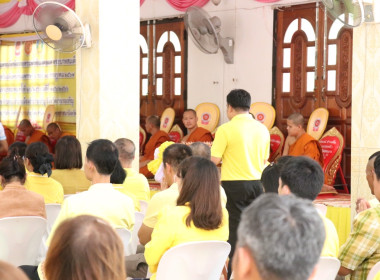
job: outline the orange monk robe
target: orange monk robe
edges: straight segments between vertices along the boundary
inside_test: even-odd
[[[34,130],[32,134],[26,142],[27,145],[30,145],[31,143],[38,142],[42,142],[48,146],[49,150],[49,152],[52,152],[52,150],[48,136],[41,131],[37,130]]]
[[[206,129],[201,127],[197,127],[190,135],[186,141],[187,142],[212,142],[213,140],[211,133]]]
[[[141,161],[152,160],[154,159],[154,152],[156,148],[157,148],[163,143],[170,140],[169,135],[165,132],[160,130],[153,135],[151,137],[145,146],[143,157]],[[148,178],[151,178],[155,176],[148,170],[147,165],[144,166],[139,169],[139,172]]]
[[[323,158],[322,149],[318,141],[310,135],[306,133],[304,133],[299,139],[289,147],[289,151],[288,155],[293,156],[307,156],[313,159],[318,162],[322,167],[323,165]]]

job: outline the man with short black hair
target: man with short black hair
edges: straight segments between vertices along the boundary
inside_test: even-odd
[[[338,274],[341,276],[345,276],[351,274],[351,279],[367,279],[368,273],[374,265],[380,261],[380,203],[374,207],[359,213],[355,218],[353,222],[352,230],[345,244],[340,248],[339,259],[341,262],[341,266]],[[380,157],[378,155],[374,162],[374,170],[371,171],[373,175],[373,192],[378,200],[380,200]]]
[[[229,242],[232,247],[230,257],[232,257],[237,237],[236,232],[240,219],[241,212],[258,196],[263,192],[262,186],[260,180],[262,172],[266,165],[269,157],[270,137],[268,130],[264,125],[254,119],[249,113],[251,102],[251,97],[249,93],[242,89],[234,89],[227,96],[227,115],[230,121],[220,126],[217,130],[213,144],[211,149],[212,161],[217,165],[222,162],[221,171],[221,183],[227,195],[227,209],[229,213]]]
[[[316,210],[310,201],[292,196],[280,196],[272,193],[270,194],[265,194],[256,199],[250,206],[245,209],[242,215],[238,230],[238,242],[233,261],[234,280],[302,280],[313,279],[313,275],[315,270],[315,266],[319,259],[325,237],[325,234],[322,221]]]
[[[280,172],[279,186],[278,193],[281,195],[286,195],[293,194],[299,197],[314,201],[323,186],[324,178],[324,174],[322,168],[317,162],[310,158],[305,156],[300,156],[298,157],[290,157],[283,166]],[[334,224],[327,218],[321,214],[321,217],[323,221],[326,233],[326,240],[321,255],[329,257],[337,257],[339,249],[339,238]]]
[[[87,178],[92,184],[88,190],[84,192],[70,196],[64,200],[61,210],[57,218],[50,235],[49,240],[60,223],[68,218],[77,216],[83,214],[88,214],[100,217],[110,222],[116,228],[125,228],[132,231],[135,222],[134,215],[135,209],[133,200],[127,196],[114,189],[110,182],[110,178],[118,161],[118,152],[116,147],[111,141],[104,139],[99,139],[90,143],[87,149],[84,167],[84,171]]]
[[[173,144],[166,148],[163,154],[164,176],[165,184],[161,184],[167,188],[154,195],[148,203],[148,207],[141,227],[138,233],[139,239],[141,244],[144,245],[150,241],[152,232],[157,221],[159,212],[166,206],[176,206],[176,202],[179,195],[178,185],[175,182],[175,177],[180,163],[185,159],[193,155],[189,146],[182,144]]]

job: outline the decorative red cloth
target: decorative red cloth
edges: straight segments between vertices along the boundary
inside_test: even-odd
[[[195,6],[202,7],[210,1],[208,0],[165,0],[175,9],[181,11],[185,11],[191,6]]]
[[[39,3],[34,0],[26,0],[26,5],[24,6],[19,5],[19,1],[15,2],[15,4],[6,11],[0,14],[0,26],[1,28],[5,28],[14,25],[23,14],[28,16],[32,15]],[[68,0],[67,2],[63,2],[63,4],[67,6],[71,9],[75,9],[75,0]]]

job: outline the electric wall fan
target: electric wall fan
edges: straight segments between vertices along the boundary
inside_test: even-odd
[[[360,25],[364,20],[364,12],[362,0],[322,0],[325,7],[329,13],[333,18],[333,19],[337,19],[342,22],[345,26],[350,27],[356,27]]]
[[[89,24],[84,25],[74,11],[59,2],[47,1],[38,5],[34,11],[33,16],[33,25],[36,32],[40,39],[47,45],[57,51],[62,52],[73,52],[82,47],[91,47],[91,36]]]
[[[221,49],[226,63],[231,64],[234,62],[234,40],[228,37],[226,38],[221,37],[220,33],[221,27],[221,20],[217,16],[210,17],[207,12],[202,9],[198,7],[192,6],[187,9],[184,20],[187,31],[190,36],[199,49],[205,53],[209,54],[213,54],[218,52],[219,48]]]

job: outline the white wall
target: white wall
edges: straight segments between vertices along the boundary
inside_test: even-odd
[[[242,88],[251,93],[252,102],[262,101],[272,103],[272,79],[273,25],[273,5],[259,3],[253,0],[223,0],[219,6],[215,6],[210,2],[203,7],[211,16],[219,16],[222,22],[221,36],[226,37],[232,37],[235,41],[234,64],[225,64],[221,50],[217,54],[211,55],[201,52],[189,38],[188,43],[188,107],[193,108],[201,102],[212,102],[217,104],[221,111],[220,124],[228,121],[225,110],[226,106],[225,98],[230,90],[236,88]],[[140,13],[141,20],[157,18],[167,18],[184,15],[184,14],[174,9],[164,0],[145,0]],[[283,0],[275,4],[290,5],[314,1]]]

